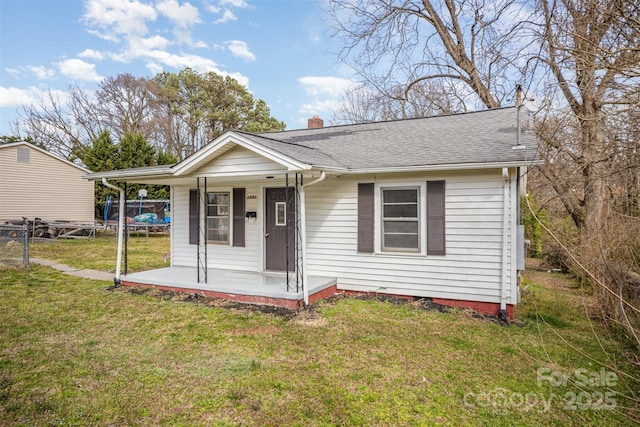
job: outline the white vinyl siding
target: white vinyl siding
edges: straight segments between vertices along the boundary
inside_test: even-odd
[[[234,269],[252,271],[260,271],[262,263],[260,253],[261,239],[263,234],[260,230],[259,221],[246,221],[245,226],[245,247],[236,247],[229,245],[209,244],[207,248],[208,267],[215,268]],[[181,266],[190,266],[195,267],[197,263],[197,245],[189,243],[189,186],[173,186],[172,191],[174,200],[172,206],[172,265]],[[219,187],[227,191],[233,186],[246,188],[246,211],[258,211],[258,203],[263,199],[258,197],[259,188],[257,184],[252,182],[245,183],[227,183]],[[214,192],[214,184],[207,189],[209,193]],[[209,282],[213,284],[214,278],[209,278]]]
[[[212,162],[199,169],[195,174],[200,175],[230,177],[253,175],[257,173],[263,174],[264,176],[277,174],[285,171],[284,167],[251,151],[238,146],[221,155]]]
[[[328,180],[307,189],[307,211],[308,273],[338,277],[338,289],[489,302],[500,302],[502,256],[503,182],[500,169],[476,173],[414,174],[389,178],[375,176],[342,177]],[[357,253],[357,182],[374,182],[381,188],[407,183],[424,182],[428,180],[446,180],[445,202],[447,256],[428,256],[424,253],[389,253],[378,250],[374,254]],[[512,287],[513,275],[509,275],[508,289]],[[421,227],[427,233],[426,226]]]
[[[413,296],[490,302],[499,303],[502,278],[502,228],[504,217],[504,180],[499,169],[485,171],[412,174],[345,176],[330,176],[325,180],[306,188],[307,236],[307,274],[336,277],[339,289]],[[379,219],[374,228],[376,247],[373,253],[358,253],[358,183],[375,182],[376,206],[376,218],[380,216],[381,188],[419,188],[419,209],[423,217],[426,207],[426,181],[445,181],[446,255],[426,255],[426,236],[429,231],[425,220],[420,221],[420,252],[386,252],[382,250],[380,234],[382,230]],[[235,186],[246,188],[246,211],[257,211],[257,220],[245,222],[246,247],[211,244],[207,246],[209,267],[253,271],[264,271],[264,201],[263,194],[265,186],[283,186],[283,182],[262,181],[212,183],[207,192],[227,191]],[[172,236],[173,242],[172,264],[193,267],[197,265],[197,245],[189,244],[188,222],[189,186],[173,186]],[[515,221],[515,178],[513,176],[508,203],[508,244],[510,248],[507,263],[507,303],[516,304],[517,278],[512,261],[515,247],[511,234],[512,225]]]
[[[10,145],[0,147],[0,221],[24,217],[31,218],[39,217],[47,221],[63,220],[90,224],[94,223],[94,183],[83,178],[88,172],[52,155],[26,145]]]

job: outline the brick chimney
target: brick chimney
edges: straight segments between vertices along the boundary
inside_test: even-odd
[[[312,129],[323,128],[323,124],[324,124],[323,120],[316,115],[315,114],[312,118],[308,119],[308,129]]]

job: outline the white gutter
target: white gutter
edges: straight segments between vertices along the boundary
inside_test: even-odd
[[[306,237],[306,211],[305,188],[320,182],[326,178],[325,172],[323,170],[319,178],[309,183],[302,185],[300,193],[301,225],[301,245],[303,277],[303,293],[305,306],[309,306],[309,292],[307,268],[307,258],[306,254],[307,250]]]
[[[123,189],[115,186],[107,182],[106,178],[102,178],[102,184],[108,187],[119,191],[119,208],[118,231],[118,239],[117,260],[116,271],[114,281],[114,283],[117,287],[120,283],[120,275],[122,255],[122,251],[125,222],[125,211],[126,199],[125,194]]]
[[[442,165],[407,166],[395,167],[387,167],[354,169],[317,165],[313,168],[322,169],[329,172],[345,174],[367,174],[390,173],[415,172],[449,171],[454,170],[469,170],[492,169],[508,167],[531,166],[535,166],[545,164],[540,160],[522,160],[524,161],[481,163],[462,163]]]
[[[502,248],[502,271],[500,295],[500,317],[506,320],[506,301],[507,279],[508,275],[507,268],[507,264],[509,252],[508,241],[509,236],[507,232],[509,228],[510,188],[510,177],[508,168],[502,168],[502,176],[504,180],[503,189],[504,187],[503,204],[503,223],[502,227],[503,231]]]

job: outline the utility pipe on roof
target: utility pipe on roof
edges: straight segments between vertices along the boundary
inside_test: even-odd
[[[300,193],[301,225],[302,232],[301,233],[302,259],[303,281],[303,294],[305,307],[309,305],[309,289],[307,269],[307,257],[306,228],[306,211],[305,188],[320,182],[326,178],[325,172],[323,171],[318,179],[303,185],[302,185]]]
[[[119,286],[120,283],[122,252],[123,241],[125,222],[125,211],[126,199],[124,190],[107,182],[106,178],[102,178],[103,185],[116,190],[119,191],[119,207],[118,230],[118,239],[117,260],[116,271],[114,281],[114,286]]]

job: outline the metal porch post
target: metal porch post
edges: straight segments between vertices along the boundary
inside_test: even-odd
[[[197,251],[197,279],[198,283],[207,283],[207,264],[208,266],[207,252],[206,223],[203,225],[202,211],[206,209],[207,187],[207,180],[204,176],[204,188],[201,188],[200,183],[200,177],[197,177],[197,208],[198,228]],[[206,222],[206,214],[204,220]]]
[[[124,238],[124,275],[128,275],[128,246],[129,230],[129,226],[127,220],[127,182],[125,181],[123,186],[124,192],[124,216],[125,216],[123,224],[124,229],[119,231],[124,233],[123,240]]]
[[[289,249],[289,232],[288,234],[289,226],[289,210],[290,206],[288,190],[289,182],[289,176],[287,172],[285,175],[285,242],[286,240],[285,248],[286,270],[286,279],[287,293],[290,289],[289,282],[289,259],[288,255]]]

